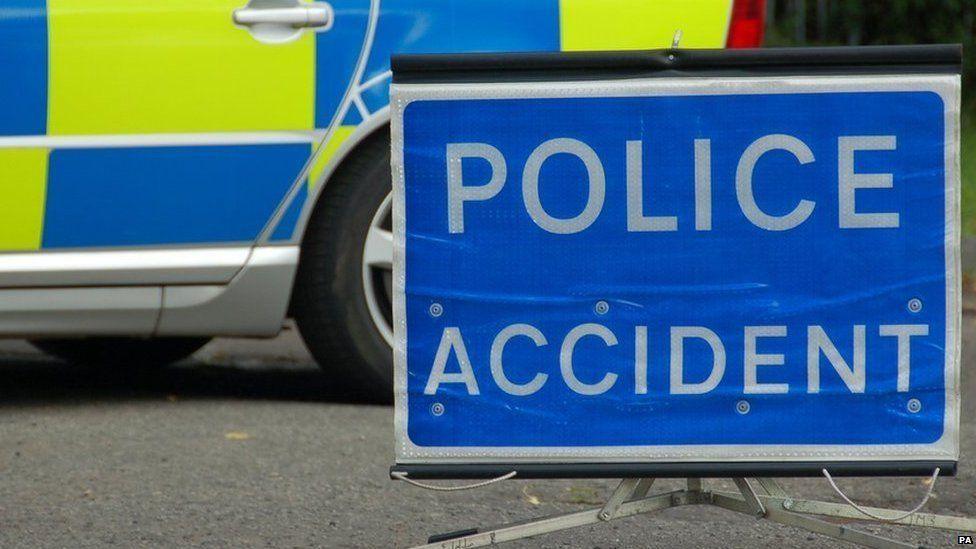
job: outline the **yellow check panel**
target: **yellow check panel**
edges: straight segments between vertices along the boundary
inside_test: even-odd
[[[670,47],[676,30],[682,30],[681,48],[724,48],[731,10],[731,0],[560,0],[560,18],[561,46],[564,51],[653,49]]]
[[[325,143],[321,154],[316,157],[308,178],[308,185],[310,189],[316,185],[321,175],[329,165],[341,146],[352,134],[356,130],[357,126],[347,125],[341,125],[337,127],[327,143]],[[318,147],[313,146],[313,151]]]
[[[48,135],[64,135],[136,133],[171,133],[313,129],[314,123],[315,81],[315,37],[307,32],[297,41],[281,45],[263,44],[232,23],[232,11],[246,3],[242,0],[48,0],[50,61]]]
[[[46,183],[48,162],[48,149],[0,149],[0,194],[3,198],[0,202],[0,250],[9,251],[37,251],[41,245],[44,216]]]

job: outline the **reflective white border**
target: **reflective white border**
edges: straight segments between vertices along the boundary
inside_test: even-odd
[[[598,462],[801,461],[959,460],[960,407],[959,379],[961,319],[959,121],[961,82],[960,75],[880,75],[872,76],[778,77],[744,78],[656,78],[613,81],[438,84],[394,84],[391,88],[391,128],[392,150],[394,254],[394,313],[395,417],[396,458],[398,463]],[[946,353],[945,371],[946,399],[943,437],[931,444],[862,445],[682,445],[574,447],[422,447],[409,440],[408,431],[405,290],[405,238],[403,144],[403,112],[413,100],[505,99],[693,95],[816,93],[854,92],[861,91],[932,91],[941,97],[945,107],[945,163]]]

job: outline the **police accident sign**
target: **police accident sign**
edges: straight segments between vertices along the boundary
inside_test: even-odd
[[[959,265],[959,75],[653,78],[563,82],[394,84],[392,95],[394,188],[396,417],[397,459],[399,463],[957,460],[958,453]]]

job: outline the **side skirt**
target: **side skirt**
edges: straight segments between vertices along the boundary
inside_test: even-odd
[[[285,316],[299,257],[299,246],[266,246],[254,248],[243,268],[225,284],[190,284],[25,288],[0,289],[0,337],[17,338],[107,336],[227,336],[272,337],[280,331]]]
[[[248,262],[239,274],[227,285],[203,286],[167,286],[163,288],[161,313],[155,335],[163,336],[215,335],[230,336],[273,337],[279,332],[286,314],[299,258],[299,246],[266,246],[255,248]]]

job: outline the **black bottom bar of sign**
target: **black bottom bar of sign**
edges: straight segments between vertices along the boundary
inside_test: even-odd
[[[820,477],[824,468],[833,476],[862,477],[887,476],[930,476],[936,468],[940,468],[940,476],[956,476],[957,461],[862,461],[857,462],[728,462],[616,463],[561,463],[439,464],[398,464],[390,468],[390,473],[402,473],[413,479],[491,479],[516,471],[516,479],[626,478],[646,477],[651,478],[790,477]]]

